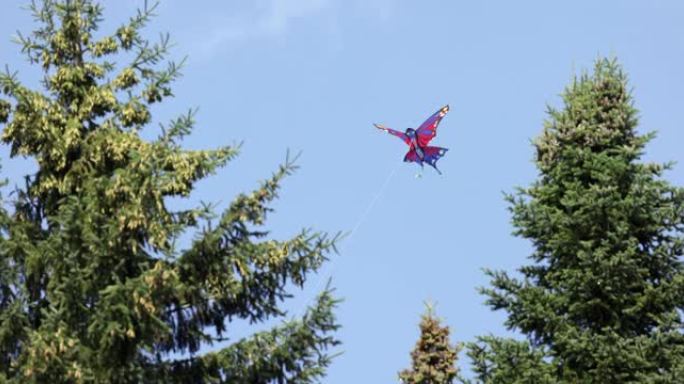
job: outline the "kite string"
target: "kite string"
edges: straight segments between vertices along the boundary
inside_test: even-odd
[[[352,229],[346,237],[347,239],[347,244],[353,237],[368,215],[372,210],[381,196],[383,195],[385,190],[396,173],[402,163],[398,163],[396,167],[390,172],[378,191],[357,221]],[[325,281],[330,281],[337,265],[335,262],[336,259],[331,259],[326,265],[330,270],[326,273],[321,272],[317,273],[314,292],[314,296],[303,303],[298,311],[298,317],[301,317],[309,304],[318,296],[318,293],[322,287],[323,280],[322,278],[323,274],[331,276]]]
[[[348,235],[348,239],[351,239],[355,233],[364,221],[367,216],[374,207],[380,197],[383,193],[390,181],[396,173],[399,167],[400,166],[396,166],[391,172],[385,180],[380,189],[376,194],[366,209]]]

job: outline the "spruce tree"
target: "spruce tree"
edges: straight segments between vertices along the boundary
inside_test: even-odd
[[[684,189],[669,184],[662,175],[671,165],[648,163],[639,160],[653,133],[641,134],[637,131],[638,118],[624,72],[614,59],[601,59],[596,62],[593,74],[585,74],[575,79],[562,95],[564,106],[562,110],[549,109],[543,132],[534,144],[539,177],[532,185],[508,196],[516,235],[531,240],[534,247],[530,264],[519,268],[520,277],[513,277],[504,272],[489,272],[492,286],[483,290],[490,308],[507,311],[506,327],[523,332],[525,341],[486,337],[468,347],[477,378],[484,383],[684,383],[684,341],[681,312],[684,307],[684,275],[682,265],[684,218]]]
[[[289,160],[252,192],[238,195],[224,211],[215,213],[215,206],[200,204],[191,209],[171,209],[168,198],[188,197],[198,181],[215,172],[237,154],[237,148],[229,146],[211,150],[185,150],[180,143],[194,125],[193,112],[182,115],[165,126],[155,140],[142,140],[140,133],[151,124],[151,107],[172,95],[171,83],[179,76],[179,66],[167,60],[168,36],[154,44],[141,35],[155,8],[147,6],[110,34],[97,31],[104,10],[93,0],[41,0],[30,5],[40,27],[29,35],[19,35],[19,43],[30,62],[43,70],[42,88],[24,87],[15,73],[0,74],[0,122],[4,127],[1,139],[11,147],[11,155],[36,160],[38,169],[2,201],[0,221],[0,381],[20,383],[210,383],[310,383],[321,379],[330,360],[329,350],[338,343],[333,334],[338,327],[332,311],[336,302],[327,288],[300,318],[283,320],[281,324],[235,340],[235,319],[245,324],[283,318],[282,302],[292,286],[302,286],[327,258],[336,239],[321,233],[305,230],[286,240],[271,239],[264,225],[270,202],[276,198],[282,179],[295,169]],[[178,245],[181,235],[191,233],[196,237],[188,244]]]
[[[410,369],[406,369],[399,373],[400,382],[407,384],[452,384],[458,373],[455,364],[459,348],[450,343],[450,330],[448,326],[441,325],[441,321],[435,316],[432,307],[428,304],[427,312],[422,316],[420,324],[420,337],[414,349],[411,353],[412,365]]]

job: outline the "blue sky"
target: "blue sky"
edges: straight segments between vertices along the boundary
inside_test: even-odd
[[[351,230],[363,219],[352,236],[340,244],[340,252],[310,287],[287,305],[296,313],[330,275],[344,301],[338,310],[344,354],[335,361],[324,383],[395,383],[397,371],[408,366],[424,299],[436,301],[438,314],[452,327],[454,341],[468,341],[481,334],[511,334],[503,328],[504,314],[490,312],[475,288],[487,283],[481,268],[513,270],[525,262],[531,245],[510,235],[512,228],[502,193],[535,180],[531,141],[541,130],[547,105],[560,106],[559,94],[575,73],[591,68],[598,55],[616,55],[630,76],[643,132],[657,130],[659,136],[648,146],[646,160],[682,162],[684,87],[684,3],[677,1],[518,1],[272,0],[216,2],[162,2],[157,17],[148,28],[150,38],[168,30],[176,44],[172,57],[189,56],[184,76],[175,87],[176,98],[152,110],[160,123],[192,107],[199,107],[198,126],[186,143],[189,148],[203,148],[243,141],[242,155],[215,176],[202,182],[192,200],[215,201],[225,206],[235,194],[252,188],[284,159],[286,150],[301,151],[300,170],[287,181],[268,226],[276,237],[285,237],[305,226],[331,232]],[[440,162],[443,177],[427,169],[421,179],[415,178],[417,166],[400,163],[406,149],[401,142],[372,128],[374,121],[399,129],[417,125],[445,103],[452,106],[433,143],[451,149]],[[28,13],[19,9],[21,0],[4,1],[0,18],[0,62],[20,72],[21,77],[35,82],[36,68],[29,68],[10,39],[16,30],[28,31],[34,28]],[[106,2],[106,28],[120,25],[140,1]],[[8,148],[2,146],[3,174],[15,179],[29,170],[27,162],[7,159]],[[684,169],[681,164],[666,176],[675,184],[684,184]],[[367,208],[390,175],[387,187],[364,217]],[[468,365],[464,355],[459,365]]]

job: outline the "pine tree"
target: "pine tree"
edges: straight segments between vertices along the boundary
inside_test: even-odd
[[[10,71],[0,75],[0,124],[4,125],[2,140],[11,146],[11,155],[35,159],[37,167],[0,207],[0,381],[22,383],[209,383],[310,383],[322,378],[330,361],[330,350],[338,343],[333,334],[338,327],[332,311],[336,302],[327,288],[301,317],[234,341],[231,320],[258,323],[286,316],[281,307],[291,285],[300,286],[320,267],[334,247],[335,237],[306,230],[287,240],[270,239],[264,225],[270,202],[275,199],[282,179],[296,168],[289,160],[253,192],[237,196],[225,211],[215,215],[215,206],[199,204],[193,209],[176,210],[169,208],[168,197],[189,197],[196,182],[221,168],[238,153],[235,146],[209,150],[186,150],[181,147],[182,138],[192,130],[194,113],[183,114],[166,126],[155,140],[142,140],[140,133],[151,121],[151,106],[172,96],[171,84],[179,75],[180,65],[165,61],[169,45],[168,35],[155,44],[140,35],[155,8],[146,6],[109,36],[97,30],[104,10],[92,0],[42,0],[30,6],[40,27],[31,34],[17,38],[30,63],[41,66],[44,77],[41,88],[29,89]],[[176,244],[184,233],[195,233],[194,241],[182,247]]]
[[[519,269],[522,278],[514,278],[503,272],[490,272],[492,288],[483,289],[491,308],[508,312],[506,325],[523,333],[527,340],[519,341],[487,337],[468,347],[478,379],[486,383],[672,383],[684,381],[684,341],[681,312],[684,307],[684,275],[682,265],[684,218],[684,189],[673,186],[661,177],[671,164],[645,163],[639,160],[653,133],[642,135],[637,132],[637,116],[624,72],[615,60],[599,59],[593,73],[576,78],[563,94],[564,110],[551,109],[542,134],[535,142],[539,180],[508,197],[516,235],[532,240],[535,250],[530,257],[532,263]]]
[[[440,321],[435,315],[430,304],[422,317],[420,325],[420,338],[411,354],[412,362],[412,367],[399,373],[399,377],[402,383],[409,384],[452,384],[457,374],[455,363],[459,348],[450,344],[450,330],[448,326],[442,326]]]

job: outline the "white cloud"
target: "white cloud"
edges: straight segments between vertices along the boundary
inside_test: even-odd
[[[293,24],[298,20],[320,14],[330,6],[333,0],[267,0],[254,2],[256,9],[249,10],[246,15],[235,16],[220,20],[218,26],[214,25],[209,37],[200,48],[202,55],[208,55],[228,44],[247,41],[253,39],[280,36],[286,34]]]
[[[266,16],[262,21],[261,28],[264,32],[272,34],[278,34],[286,31],[290,23],[297,19],[308,15],[317,13],[326,8],[331,2],[331,0],[271,0],[272,4]]]
[[[256,0],[251,2],[248,9],[244,9],[229,16],[212,15],[205,25],[200,28],[209,30],[196,48],[200,57],[208,58],[228,47],[249,42],[257,39],[276,38],[286,36],[297,22],[308,18],[321,17],[327,17],[326,30],[321,29],[321,34],[336,29],[332,24],[336,24],[334,12],[340,11],[342,6],[350,7],[351,12],[359,12],[380,22],[387,22],[392,13],[394,0]]]
[[[390,18],[392,14],[393,10],[393,4],[394,0],[357,0],[356,3],[357,7],[367,14],[381,22],[387,22]]]

